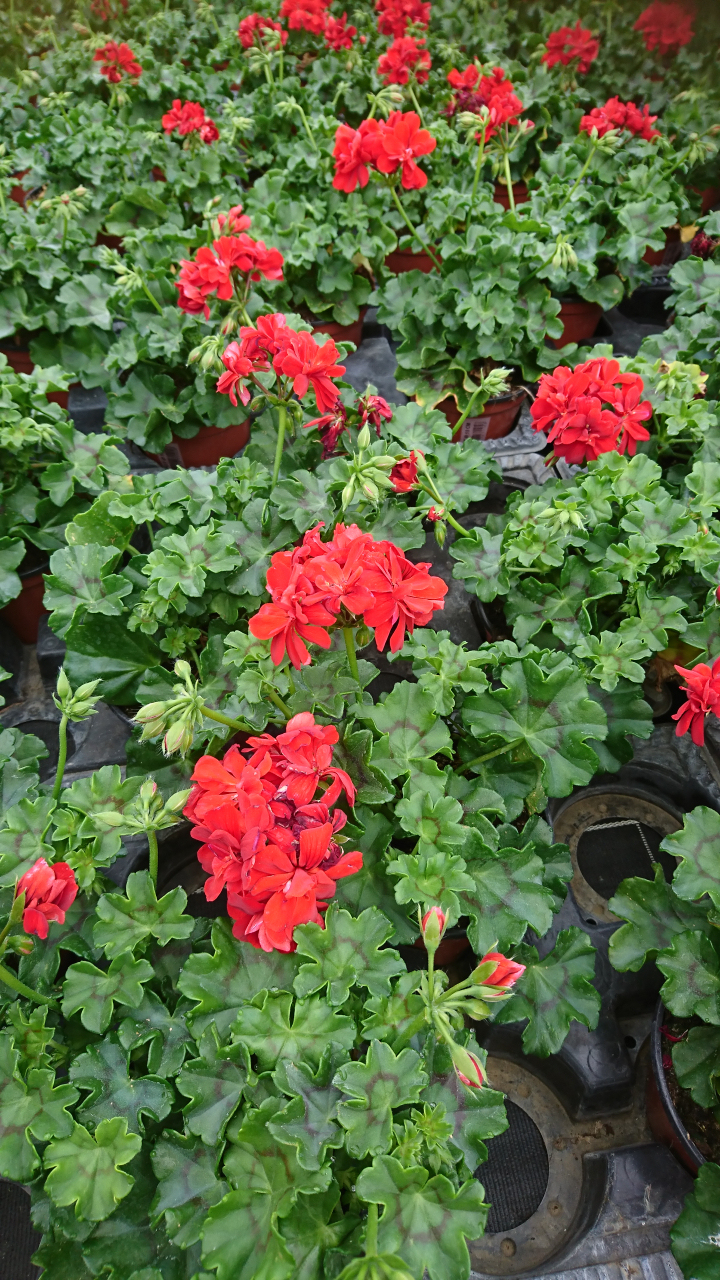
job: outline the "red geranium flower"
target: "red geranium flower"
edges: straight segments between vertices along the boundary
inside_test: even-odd
[[[424,27],[428,26],[430,18],[431,4],[422,0],[377,0],[375,7],[379,15],[378,22],[378,29],[381,34],[396,37],[402,37],[405,33],[409,24]]]
[[[364,578],[364,584],[374,597],[374,605],[363,614],[366,625],[375,629],[375,641],[379,650],[383,650],[391,631],[390,648],[393,653],[402,649],[406,629],[411,635],[415,626],[424,626],[431,620],[433,612],[444,607],[444,598],[449,587],[441,578],[428,575],[429,563],[416,564],[406,559],[404,553],[390,543],[384,543],[384,558],[370,568]]]
[[[578,464],[610,451],[634,454],[638,440],[649,439],[649,432],[640,424],[651,416],[652,408],[649,401],[639,402],[643,391],[643,380],[638,374],[622,374],[617,360],[596,359],[578,365],[574,371],[559,365],[552,374],[542,374],[536,399],[531,410],[534,430],[547,432],[549,441],[553,443],[555,456],[565,458],[569,463]]]
[[[206,117],[204,109],[199,103],[188,101],[181,105],[180,99],[174,99],[171,111],[162,115],[162,124],[166,133],[170,134],[175,130],[183,137],[197,132],[203,142],[208,143],[215,141],[219,138],[219,132],[215,124],[210,118]]]
[[[471,64],[462,73],[453,68],[446,78],[456,92],[446,110],[447,114],[452,115],[459,111],[479,112],[482,107],[487,107],[490,114],[485,133],[486,142],[492,137],[503,124],[517,125],[524,106],[502,68],[494,67],[490,74],[481,76],[478,68]]]
[[[272,557],[271,566],[267,576],[267,584],[274,603],[262,605],[258,613],[249,622],[249,632],[259,639],[271,639],[271,657],[276,666],[281,664],[286,652],[293,666],[299,668],[310,663],[310,656],[304,641],[308,641],[324,648],[330,648],[330,636],[325,628],[335,622],[335,617],[325,606],[323,593],[316,590],[313,583],[302,571],[301,567],[293,564],[292,552],[277,552]]]
[[[476,85],[481,74],[477,66],[471,64],[462,73],[453,67],[447,76],[448,83],[455,89],[463,91],[471,91]]]
[[[368,165],[371,164],[377,152],[377,135],[380,129],[380,122],[372,119],[363,121],[357,130],[345,124],[340,124],[336,132],[333,154],[335,161],[335,175],[333,179],[333,188],[349,193],[354,192],[358,185],[365,188],[369,179]]]
[[[228,394],[231,403],[237,407],[237,398],[238,394],[243,405],[247,404],[251,398],[250,393],[244,381],[252,373],[254,368],[253,361],[243,354],[241,347],[237,342],[232,342],[224,351],[221,358],[227,372],[220,375],[216,385],[216,390],[222,394]]]
[[[692,25],[695,16],[693,10],[689,10],[676,3],[665,3],[655,0],[640,15],[634,25],[634,29],[642,32],[646,49],[651,51],[657,48],[661,57],[686,45],[693,39],[694,33]]]
[[[495,987],[512,988],[525,971],[526,966],[513,961],[498,952],[487,952],[478,963],[482,965],[490,961],[495,962],[495,968],[488,976],[483,979],[481,984]]]
[[[613,407],[619,419],[620,438],[617,447],[619,454],[627,453],[632,457],[636,452],[637,442],[649,439],[651,434],[641,423],[652,417],[652,406],[649,400],[640,401],[644,387],[642,376],[636,374],[620,374],[618,379],[620,385],[612,402]]]
[[[42,940],[47,939],[49,922],[63,923],[67,912],[75,899],[78,889],[73,870],[66,862],[59,862],[49,865],[44,858],[38,858],[31,868],[22,876],[17,885],[16,896],[25,893],[25,901],[22,920],[26,934],[35,934]]]
[[[330,779],[330,785],[322,798],[325,805],[334,804],[343,790],[350,805],[354,805],[355,787],[347,772],[332,764],[333,748],[339,740],[338,730],[333,726],[316,725],[313,713],[303,711],[288,721],[284,732],[275,737],[269,734],[249,738],[244,752],[252,753],[249,764],[259,769],[265,759],[269,759],[275,772],[281,777],[274,798],[279,799],[287,798],[299,806],[309,805],[321,781]]]
[[[120,82],[124,76],[130,78],[139,78],[142,73],[142,67],[136,59],[136,55],[126,43],[119,44],[114,41],[108,41],[105,45],[95,51],[92,59],[101,63],[100,74],[106,77],[109,82],[115,84]]]
[[[289,331],[289,340],[285,348],[276,355],[273,361],[275,371],[291,378],[295,394],[302,399],[312,384],[319,412],[324,413],[333,409],[340,392],[330,379],[342,376],[346,367],[336,363],[339,355],[334,342],[330,339],[321,347],[310,333]]]
[[[589,29],[583,28],[578,20],[574,28],[564,26],[549,36],[544,53],[541,60],[550,68],[559,63],[565,66],[576,60],[578,61],[577,73],[586,74],[591,64],[598,56],[600,45]]]
[[[339,437],[345,432],[349,433],[346,422],[347,414],[344,406],[338,400],[333,411],[303,424],[306,429],[316,425],[320,433],[322,445],[322,459],[325,460],[336,453]]]
[[[407,84],[412,72],[419,84],[428,80],[428,73],[432,64],[429,52],[423,48],[424,42],[413,37],[402,36],[396,39],[386,52],[380,56],[377,66],[378,73],[383,77],[386,84],[394,83],[401,85]]]
[[[402,186],[406,189],[421,189],[427,184],[427,176],[415,162],[416,158],[430,153],[436,148],[436,139],[426,130],[420,127],[420,119],[416,112],[390,113],[387,123],[381,126],[377,134],[378,150],[374,165],[382,174],[393,174],[400,166]]]
[[[411,451],[409,458],[403,459],[392,468],[389,477],[393,485],[395,492],[402,493],[409,492],[417,486],[418,469],[415,451]]]
[[[618,97],[610,98],[602,107],[594,107],[589,114],[583,116],[580,123],[580,130],[589,133],[595,128],[600,138],[613,129],[625,129],[634,135],[650,141],[661,134],[651,127],[658,117],[651,115],[648,103],[641,109],[631,102],[623,104]]]
[[[223,212],[219,213],[216,220],[219,228],[227,235],[237,235],[249,228],[251,224],[251,218],[242,212],[243,206],[239,204],[230,208],[227,214]]]
[[[266,829],[269,824],[266,814],[267,802],[273,798],[278,780],[268,783],[263,780],[272,767],[270,757],[245,762],[238,746],[233,744],[225,754],[222,764],[214,756],[203,756],[197,761],[191,779],[194,784],[183,813],[194,822],[206,822],[210,813],[226,804],[231,804],[243,814],[246,830]]]
[[[347,15],[345,11],[340,19],[328,15],[324,32],[325,44],[338,53],[342,49],[352,49],[353,38],[357,33],[357,27],[347,24]]]
[[[283,0],[279,17],[288,19],[288,25],[291,30],[304,30],[314,34],[320,34],[324,29],[326,21],[326,10],[330,0]]]
[[[358,407],[360,414],[360,430],[369,422],[374,426],[378,437],[381,435],[381,424],[383,420],[390,420],[394,414],[391,407],[383,397],[370,394],[358,400]]]
[[[704,231],[698,231],[693,238],[690,244],[690,255],[706,260],[712,257],[720,244],[720,240],[711,238]]]
[[[682,736],[690,730],[692,741],[698,746],[704,746],[705,718],[708,713],[713,713],[717,716],[720,709],[720,656],[714,660],[712,668],[705,664],[698,664],[692,671],[676,665],[675,670],[685,678],[686,684],[679,686],[688,695],[686,703],[671,717],[677,721],[676,736]]]
[[[293,331],[287,326],[284,313],[271,313],[258,317],[255,327],[242,326],[239,332],[242,354],[248,357],[256,370],[268,370],[274,357],[286,349]]]
[[[185,311],[194,314],[202,311],[209,318],[208,296],[215,292],[220,300],[229,300],[233,297],[232,271],[236,270],[256,281],[263,277],[273,280],[282,279],[283,257],[279,250],[267,247],[262,241],[255,241],[245,233],[235,236],[223,236],[214,241],[212,247],[202,246],[197,251],[194,260],[181,260],[181,268],[176,285],[179,291],[178,305]]]
[[[266,42],[264,38],[266,33],[279,33],[282,44],[286,44],[288,37],[288,32],[283,30],[282,26],[270,18],[254,13],[241,20],[238,29],[238,37],[243,48],[247,49],[258,44],[263,46]],[[277,34],[275,34],[267,44],[273,44],[277,42]]]

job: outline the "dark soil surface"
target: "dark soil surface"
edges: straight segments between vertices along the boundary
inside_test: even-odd
[[[683,1037],[694,1025],[703,1025],[698,1018],[686,1019],[678,1018],[666,1013],[662,1036],[663,1064],[665,1077],[672,1101],[690,1136],[704,1157],[715,1162],[720,1162],[720,1123],[713,1111],[704,1108],[695,1103],[689,1091],[679,1085],[672,1063],[671,1052],[673,1043],[664,1032],[669,1032],[671,1036]]]

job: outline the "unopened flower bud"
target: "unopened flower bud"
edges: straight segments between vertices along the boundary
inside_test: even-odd
[[[357,444],[360,449],[364,449],[368,448],[371,442],[371,434],[367,424],[359,431],[357,439]]]
[[[514,961],[495,951],[490,951],[482,958],[472,975],[473,982],[480,985],[508,990],[516,983],[525,971],[525,966]]]
[[[356,647],[363,648],[368,644],[369,644],[372,638],[372,631],[366,626],[362,625],[357,628],[355,634],[355,639]]]
[[[454,1042],[451,1051],[451,1055],[455,1071],[458,1078],[463,1084],[475,1089],[481,1088],[484,1081],[484,1073],[480,1062],[477,1056]]]
[[[163,740],[163,752],[167,756],[179,751],[184,754],[192,747],[193,729],[182,719],[170,726]]]
[[[427,951],[432,954],[436,951],[446,928],[447,916],[438,906],[433,906],[423,916],[420,923],[423,940]]]
[[[434,534],[437,545],[441,548],[443,547],[446,540],[446,527],[445,523],[441,521],[437,521],[434,525]]]

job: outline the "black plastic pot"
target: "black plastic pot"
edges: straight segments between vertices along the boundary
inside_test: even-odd
[[[695,1175],[706,1160],[688,1132],[674,1105],[668,1086],[663,1065],[662,1030],[667,1013],[662,1000],[658,1000],[652,1027],[650,1043],[651,1071],[648,1082],[646,1103],[648,1122],[654,1136],[670,1148],[689,1172]]]
[[[647,284],[642,284],[627,298],[623,299],[617,308],[626,318],[645,324],[665,326],[669,323],[667,304],[672,292],[672,287],[667,277],[664,276]]]

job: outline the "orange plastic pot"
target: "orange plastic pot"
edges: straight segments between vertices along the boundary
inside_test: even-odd
[[[180,467],[186,468],[216,465],[223,458],[232,457],[247,444],[250,437],[250,421],[246,420],[223,429],[215,427],[202,427],[195,437],[188,439],[183,439],[174,435],[170,443],[161,454],[146,452],[162,466],[169,468]]]
[[[25,576],[21,575],[22,586],[20,595],[5,605],[0,611],[0,615],[4,618],[21,641],[25,644],[33,644],[37,642],[40,617],[49,611],[43,606],[44,586],[43,573],[35,571]]]
[[[588,340],[593,336],[602,312],[602,308],[599,304],[588,302],[582,299],[562,300],[559,317],[564,327],[560,338],[551,340],[552,345],[557,349],[571,342],[579,343]]]
[[[362,329],[367,307],[361,309],[358,319],[349,325],[342,325],[334,321],[321,322],[313,323],[313,333],[323,333],[328,335],[335,341],[353,342],[356,347],[360,345],[362,334]]]
[[[10,197],[14,202],[22,207],[25,203],[28,193],[26,189],[19,183],[10,189]],[[29,171],[29,169],[17,172],[11,176],[21,180]]]
[[[494,189],[494,201],[499,204],[506,210],[510,210],[510,204],[507,187],[507,183],[496,181]],[[514,201],[516,206],[529,200],[529,191],[526,183],[522,181],[512,184],[512,189]]]
[[[666,230],[666,235],[665,246],[660,250],[655,250],[648,248],[643,256],[643,262],[652,266],[658,266],[663,264],[668,250],[670,246],[679,243],[680,239],[680,227],[672,227]]]
[[[10,366],[15,373],[31,374],[35,367],[34,363],[30,355],[29,350],[11,344],[5,345],[0,345],[0,350],[6,357]]]
[[[418,252],[396,249],[386,256],[384,264],[387,269],[395,274],[402,274],[414,270],[419,270],[426,274],[428,274],[435,269],[434,263],[428,254],[423,251]]]
[[[514,427],[521,411],[522,401],[526,394],[524,388],[514,388],[509,394],[491,399],[486,404],[482,414],[468,417],[458,431],[454,431],[453,441],[456,442],[471,438],[484,440],[501,438],[508,435]],[[447,397],[436,406],[444,413],[451,427],[455,428],[461,414],[453,397]]]

